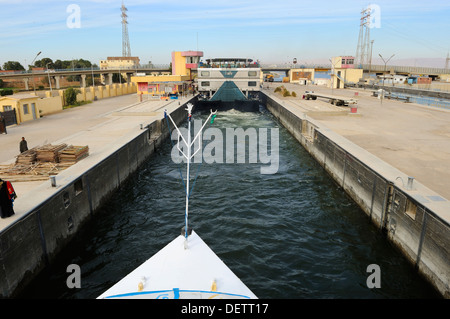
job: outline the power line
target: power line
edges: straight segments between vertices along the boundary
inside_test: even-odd
[[[442,54],[442,51],[445,51],[445,48],[434,41],[428,40],[430,39],[419,38],[416,33],[412,35],[407,33],[402,30],[401,31],[402,27],[407,28],[407,27],[403,25],[399,26],[399,25],[395,26],[385,20],[383,22],[384,28],[382,29],[389,31],[393,36],[402,38],[410,42],[421,45],[426,48],[433,51],[438,52]]]

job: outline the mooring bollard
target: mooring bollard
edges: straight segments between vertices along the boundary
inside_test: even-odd
[[[50,176],[51,185],[52,187],[56,187],[56,177],[54,176]]]

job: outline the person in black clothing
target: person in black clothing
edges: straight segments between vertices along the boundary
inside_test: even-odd
[[[22,141],[20,143],[20,153],[22,153],[28,150],[27,143],[27,142],[24,137],[22,137]]]
[[[7,181],[0,179],[0,217],[2,218],[6,218],[11,216],[15,214],[13,208],[13,200],[8,189],[7,185]]]
[[[1,113],[0,114],[0,134],[7,134],[6,123],[5,119]]]

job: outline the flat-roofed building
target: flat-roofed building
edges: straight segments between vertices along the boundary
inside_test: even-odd
[[[351,69],[355,68],[355,63],[354,65],[355,59],[353,56],[339,56],[331,58],[332,64],[335,68],[344,69]]]
[[[17,94],[4,96],[0,97],[0,112],[8,114],[12,113],[14,118],[10,119],[15,123],[9,123],[6,125],[15,124],[19,124],[23,122],[31,120],[40,118],[39,110],[37,106],[39,97],[35,95],[24,93],[20,93],[22,94]]]
[[[351,56],[338,56],[331,59],[331,74],[330,72],[331,80],[331,86],[334,88],[344,88],[346,84],[355,84],[359,82],[363,77],[363,68],[355,68],[354,62],[355,58]]]
[[[140,76],[134,76],[130,78],[132,82],[136,83],[138,96],[141,101],[144,97],[146,98],[157,98],[164,99],[178,96],[179,95],[188,93],[188,91],[192,92],[191,82],[188,75],[144,75]]]
[[[172,53],[172,75],[188,75],[191,79],[194,78],[200,62],[200,58],[204,56],[202,51],[176,51]]]
[[[135,69],[140,66],[140,61],[139,57],[107,57],[107,59],[105,60],[101,60],[100,63],[100,69],[102,70],[113,69]]]

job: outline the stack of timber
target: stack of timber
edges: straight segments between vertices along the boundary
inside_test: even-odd
[[[12,182],[35,181],[41,181],[48,180],[49,176],[56,175],[63,170],[71,166],[72,165],[65,164],[46,162],[37,162],[30,164],[22,164],[0,165],[0,177],[5,180]]]
[[[54,145],[48,144],[43,146],[35,148],[36,150],[36,160],[40,162],[51,162],[58,163],[59,161],[59,152],[68,146],[65,144]]]
[[[89,155],[89,147],[87,146],[74,146],[70,145],[72,146],[67,147],[61,151],[60,150],[59,156],[61,164],[62,163],[75,163]]]
[[[48,180],[49,176],[56,175],[63,170],[71,166],[89,155],[89,150],[88,146],[75,146],[64,144],[55,145],[47,144],[47,145],[36,147],[18,155],[14,164],[8,164],[4,165],[0,164],[0,178],[12,182],[22,182],[41,181]]]
[[[24,152],[17,156],[16,160],[16,164],[23,164],[28,165],[34,163],[36,160],[36,151],[35,149],[31,149]]]

